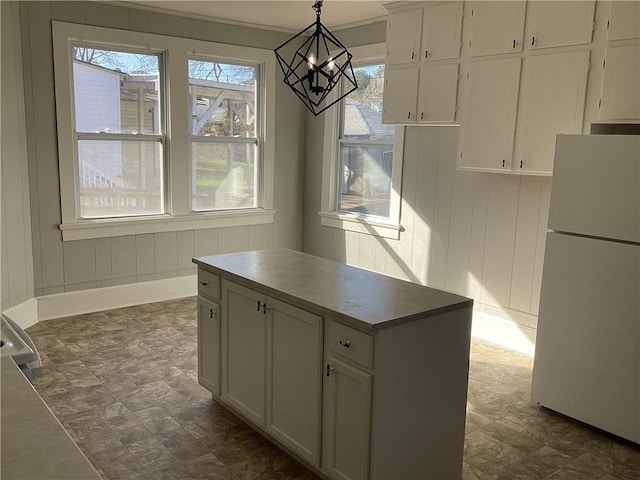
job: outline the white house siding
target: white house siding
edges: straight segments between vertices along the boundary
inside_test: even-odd
[[[74,80],[74,93],[76,109],[76,127],[78,131],[91,133],[100,132],[121,133],[121,117],[120,82],[122,75],[105,69],[77,62],[73,62]],[[122,172],[122,159],[120,142],[81,142],[78,148],[79,158],[88,160],[94,165],[113,175],[120,176]]]

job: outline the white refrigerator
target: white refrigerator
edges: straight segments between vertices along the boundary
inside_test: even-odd
[[[557,139],[548,227],[543,272],[531,396],[532,401],[571,417],[640,444],[640,135],[558,135]]]

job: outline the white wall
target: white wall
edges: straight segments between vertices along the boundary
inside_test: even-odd
[[[305,251],[423,284],[475,298],[477,310],[517,324],[524,341],[533,345],[537,316],[551,179],[543,177],[489,174],[459,171],[455,168],[459,127],[409,127],[405,134],[405,153],[403,169],[401,223],[403,227],[399,241],[320,226],[313,218],[319,208],[319,201],[312,206],[311,198],[306,209]],[[307,177],[311,191],[318,191],[313,178]]]
[[[279,81],[276,87],[275,187],[274,206],[277,211],[274,224],[185,231],[63,242],[58,226],[61,221],[60,192],[59,188],[51,28],[51,21],[55,20],[264,48],[274,48],[288,38],[287,34],[223,24],[123,7],[115,4],[87,2],[20,2],[20,23],[24,53],[25,97],[31,216],[31,231],[33,238],[33,288],[38,296],[195,274],[195,266],[190,262],[193,256],[276,246],[283,246],[300,249],[302,245],[302,197],[304,108],[294,95]],[[20,165],[26,169],[24,160]]]
[[[22,75],[18,4],[14,2],[0,2],[1,30],[1,86],[1,153],[1,223],[0,230],[1,256],[0,265],[1,277],[0,298],[1,302],[0,309],[4,310],[33,298],[34,294],[33,262],[31,244],[31,230],[29,204],[29,189],[25,131],[24,129],[25,115],[23,97]]]
[[[404,228],[398,240],[390,240],[321,226],[319,217],[322,175],[324,119],[307,119],[305,179],[304,251],[471,297],[475,300],[474,333],[532,354],[534,349],[549,202],[552,178],[467,172],[455,170],[458,127],[410,127],[406,129],[402,190],[401,224]],[[606,48],[606,26],[610,4],[598,1],[596,8],[596,29],[591,47],[591,67],[585,108],[584,133],[588,133],[592,122],[598,119],[598,103],[603,82],[602,63]]]

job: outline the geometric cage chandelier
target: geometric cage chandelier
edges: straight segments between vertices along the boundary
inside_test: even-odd
[[[358,87],[351,63],[352,55],[346,48],[320,21],[321,11],[323,0],[318,0],[312,7],[316,14],[316,21],[274,50],[284,77],[284,81],[294,92],[314,115],[318,115],[336,103]],[[339,85],[340,81],[344,81],[345,85],[342,95],[327,102],[327,98],[332,90]]]

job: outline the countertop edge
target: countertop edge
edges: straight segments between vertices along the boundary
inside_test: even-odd
[[[358,329],[369,332],[373,332],[450,312],[467,308],[472,309],[474,301],[472,299],[448,292],[442,292],[465,299],[460,301],[409,315],[401,316],[378,323],[372,323],[323,306],[306,299],[293,295],[268,285],[217,266],[212,265],[202,259],[211,256],[193,257],[192,262],[205,270],[237,283],[248,288],[259,289],[268,295],[272,295],[295,306],[312,311],[323,316],[327,316]],[[359,269],[366,272],[387,277],[400,282],[405,282],[433,290],[437,289],[395,278],[376,272]],[[342,264],[352,268],[360,268],[345,264]]]

